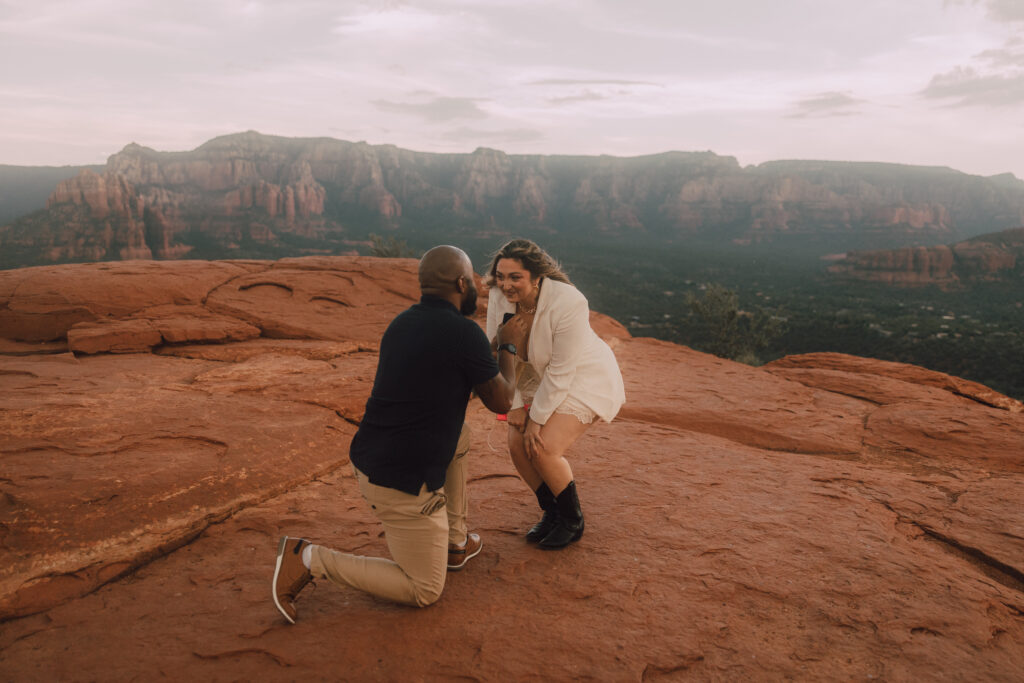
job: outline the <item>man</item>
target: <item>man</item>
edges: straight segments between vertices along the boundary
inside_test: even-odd
[[[276,606],[292,624],[297,616],[293,600],[314,576],[404,604],[426,606],[440,598],[447,570],[459,570],[483,548],[479,535],[466,532],[465,472],[463,457],[470,444],[463,420],[472,389],[492,412],[507,413],[513,399],[515,346],[525,336],[522,321],[511,322],[499,331],[497,362],[484,332],[469,317],[476,309],[477,296],[472,265],[464,251],[451,246],[438,246],[425,253],[418,265],[422,300],[394,318],[381,340],[377,373],[363,419],[351,445],[350,456],[361,493],[381,521],[393,560],[356,556],[285,536],[280,541],[273,580],[273,595]]]

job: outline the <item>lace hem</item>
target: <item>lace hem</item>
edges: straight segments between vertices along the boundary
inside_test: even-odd
[[[553,411],[557,414],[563,414],[575,416],[582,424],[592,424],[596,418],[596,414],[588,408],[579,406],[571,405],[566,401]]]

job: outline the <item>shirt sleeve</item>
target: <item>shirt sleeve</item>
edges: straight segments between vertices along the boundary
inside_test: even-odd
[[[589,309],[585,298],[580,296],[567,303],[565,310],[552,325],[552,352],[550,361],[545,369],[530,409],[530,420],[544,425],[555,410],[567,396],[575,375],[579,356],[584,350],[591,331],[589,320]]]
[[[464,373],[471,388],[490,380],[499,374],[500,370],[496,360],[491,351],[490,344],[485,334],[476,323],[466,319],[466,330],[461,361]]]

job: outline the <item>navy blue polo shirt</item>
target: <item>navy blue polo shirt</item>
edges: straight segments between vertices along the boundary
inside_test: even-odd
[[[495,378],[499,369],[485,334],[477,324],[463,315],[449,301],[424,295],[419,302],[400,314],[390,323],[381,340],[378,366],[371,395],[366,404],[365,414],[351,445],[350,460],[374,484],[417,495],[425,482],[429,491],[443,488],[447,468],[454,454],[472,387]]]

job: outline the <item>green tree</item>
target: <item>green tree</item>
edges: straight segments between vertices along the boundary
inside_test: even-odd
[[[371,256],[387,258],[406,258],[410,257],[414,258],[419,255],[403,240],[400,240],[393,236],[384,237],[374,234],[370,234],[369,237],[371,242],[370,253]]]
[[[754,365],[761,364],[757,354],[784,331],[784,321],[761,310],[751,313],[739,309],[739,298],[736,292],[718,284],[707,285],[702,297],[687,292],[686,301],[692,313],[698,317],[705,326],[710,340],[708,351],[718,356]]]

